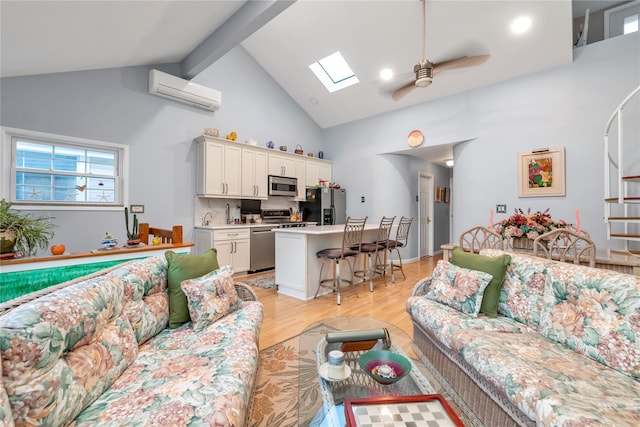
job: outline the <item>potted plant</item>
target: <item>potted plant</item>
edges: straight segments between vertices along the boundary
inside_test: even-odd
[[[140,242],[138,230],[138,222],[136,214],[133,215],[133,224],[131,232],[129,230],[129,219],[128,208],[126,207],[124,208],[125,218],[125,222],[127,233],[127,239],[128,237],[127,245],[133,246],[139,244]]]
[[[22,214],[12,208],[12,203],[2,199],[0,203],[0,253],[12,253],[16,251],[21,251],[28,256],[35,255],[38,248],[45,249],[54,235],[53,229],[55,226],[50,220],[50,218],[38,217],[34,217],[30,214]]]

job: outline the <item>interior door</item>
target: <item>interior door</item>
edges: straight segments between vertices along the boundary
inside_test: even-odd
[[[433,254],[433,235],[432,231],[433,205],[433,176],[428,174],[421,173],[419,177],[419,210],[418,214],[419,224],[419,257],[432,256]]]

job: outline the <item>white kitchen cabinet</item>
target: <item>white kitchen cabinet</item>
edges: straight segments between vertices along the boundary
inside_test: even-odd
[[[197,195],[201,196],[232,197],[236,198],[241,196],[241,165],[242,151],[240,146],[205,139],[197,142],[197,163],[196,167],[197,179]]]
[[[318,160],[306,160],[305,186],[317,186],[320,180],[331,182],[332,180],[332,165],[330,162]]]
[[[280,154],[272,154],[270,153],[268,157],[269,166],[268,164],[269,175],[292,177],[296,177],[296,168],[294,155]]]
[[[218,230],[195,229],[195,251],[196,255],[201,255],[211,248],[217,249],[217,259],[220,266],[227,265],[231,265],[233,269],[234,273],[248,271],[250,264],[250,235],[249,228],[234,228],[230,229]]]
[[[297,179],[297,192],[296,201],[306,201],[306,167],[307,161],[304,159],[295,159],[295,166],[296,172],[295,176]]]
[[[242,150],[242,175],[241,179],[242,193],[242,198],[261,199],[268,199],[268,157],[267,153],[259,150],[244,148]]]

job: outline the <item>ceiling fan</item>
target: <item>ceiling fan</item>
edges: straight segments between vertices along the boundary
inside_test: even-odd
[[[415,79],[393,92],[392,97],[396,102],[405,96],[409,93],[416,87],[427,87],[432,83],[434,75],[440,72],[452,69],[476,66],[482,64],[488,60],[491,55],[464,56],[437,63],[433,63],[427,59],[426,54],[426,0],[421,0],[423,12],[422,15],[422,25],[423,59],[414,66]]]

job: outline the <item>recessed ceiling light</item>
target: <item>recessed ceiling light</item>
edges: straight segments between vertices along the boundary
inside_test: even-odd
[[[312,63],[309,67],[330,93],[331,93],[360,82],[339,51],[334,53],[316,62]]]
[[[394,74],[392,70],[387,68],[380,70],[380,78],[383,80],[388,80],[392,79]]]
[[[452,159],[449,159],[445,160],[445,163],[447,167],[453,167],[454,165],[454,160]]]
[[[518,18],[517,18],[512,22],[511,27],[512,32],[518,34],[524,33],[530,29],[532,22],[531,18],[527,16],[523,16]]]

